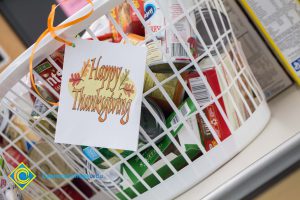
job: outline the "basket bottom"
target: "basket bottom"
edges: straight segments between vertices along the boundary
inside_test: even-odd
[[[197,159],[190,165],[186,167],[171,177],[150,190],[141,195],[138,199],[171,199],[177,196],[186,191],[199,182],[211,174],[231,159],[241,151],[257,137],[267,124],[270,118],[271,114],[268,106],[266,102],[262,102],[253,115],[238,129],[228,138],[219,144],[204,155]]]

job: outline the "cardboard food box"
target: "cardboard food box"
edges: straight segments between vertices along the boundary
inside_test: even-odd
[[[224,3],[229,16],[230,21],[232,25],[233,30],[237,38],[241,43],[251,69],[263,90],[265,95],[268,101],[270,99],[284,90],[292,84],[292,82],[289,78],[276,58],[272,52],[251,23],[239,5],[237,1],[225,0]],[[255,0],[254,2],[267,2],[271,0],[261,1]],[[298,55],[300,56],[300,52]]]
[[[299,34],[300,28],[300,4],[298,0],[290,0],[282,1],[266,0],[262,1],[254,0],[239,0],[239,2],[245,10],[248,15],[253,22],[259,30],[273,51],[285,68],[296,82],[300,85],[300,48],[299,44],[300,40]]]

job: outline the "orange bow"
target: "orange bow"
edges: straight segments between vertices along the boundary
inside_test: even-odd
[[[53,24],[55,16],[55,12],[56,8],[61,4],[56,5],[52,5],[52,7],[48,17],[47,26],[48,26],[46,30],[41,34],[35,43],[32,50],[29,62],[29,68],[30,78],[31,84],[35,92],[44,100],[50,104],[54,106],[58,106],[58,102],[54,102],[50,101],[43,97],[36,86],[33,74],[33,62],[34,54],[38,45],[45,36],[49,33],[50,33],[53,38],[67,45],[75,47],[74,43],[73,43],[62,38],[56,35],[55,31],[71,26],[80,22],[90,17],[94,10],[93,9],[94,3],[90,0],[85,0],[92,6],[92,10],[90,12],[83,16],[74,20],[61,25],[56,26],[53,26]],[[64,2],[67,0],[63,1]]]

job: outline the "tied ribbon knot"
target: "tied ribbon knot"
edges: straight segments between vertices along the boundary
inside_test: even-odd
[[[64,0],[59,4],[57,5],[53,4],[51,8],[51,10],[48,17],[47,25],[47,29],[42,33],[34,44],[32,50],[29,61],[29,71],[31,84],[34,90],[43,100],[47,102],[53,106],[58,106],[58,102],[56,102],[48,101],[46,98],[42,96],[37,87],[35,83],[35,80],[33,74],[33,60],[36,49],[43,38],[49,33],[54,39],[67,45],[75,47],[75,44],[58,36],[55,32],[55,31],[63,29],[83,21],[91,16],[94,10],[93,8],[94,4],[91,0],[86,0],[92,7],[91,11],[90,11],[85,15],[69,22],[56,26],[53,25],[55,17],[55,12],[58,6],[67,1],[68,0]]]

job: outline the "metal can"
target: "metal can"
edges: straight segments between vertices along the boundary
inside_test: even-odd
[[[38,179],[45,185],[50,188],[53,188],[60,184],[65,180],[63,179],[52,179],[54,183],[53,184],[50,180],[43,176],[44,173],[51,174],[56,174],[60,173],[65,174],[74,174],[74,170],[70,168],[64,160],[56,153],[55,153],[49,157],[45,160],[39,164],[40,170],[36,168],[32,170],[37,176]],[[36,148],[31,148],[33,149],[29,152],[29,156],[32,160],[35,163],[39,162],[42,159],[52,153],[52,152],[56,150],[52,148],[50,144],[45,142],[40,142],[42,143],[35,144]],[[44,154],[42,155],[40,154],[37,149],[38,149]],[[61,172],[59,172],[52,166],[54,166]],[[53,165],[49,164],[52,163]],[[43,170],[42,172],[40,171]]]
[[[177,78],[173,78],[173,79],[163,84],[163,87],[176,106],[179,106],[183,100],[185,92],[181,84]],[[158,105],[160,110],[161,109],[164,113],[166,117],[167,116],[174,110],[172,108],[163,95],[159,89],[157,89],[150,93],[150,94],[146,96],[149,97]],[[144,92],[146,92],[152,88],[156,86],[156,84],[148,73],[145,74],[143,93]],[[155,76],[159,82],[161,82],[173,75],[173,73],[155,73]],[[184,78],[185,77],[187,73],[185,72],[180,75]]]
[[[195,10],[194,15],[195,13],[196,23],[196,27],[205,45],[208,49],[219,39],[218,33],[218,31],[221,37],[226,31],[230,29],[229,23],[227,18],[222,12],[215,9],[212,9],[204,8],[199,11],[200,10]],[[199,55],[199,56],[205,52],[204,46],[202,45],[200,41],[197,41],[197,51]],[[222,53],[223,51],[221,40],[215,44],[217,49],[218,49],[219,53]],[[229,42],[226,37],[223,37],[223,41],[225,45]],[[209,52],[213,55],[216,55],[216,50],[213,49]],[[206,24],[209,30],[208,31],[205,25]],[[211,33],[212,39],[211,41],[210,35]],[[200,11],[203,15],[201,17]],[[214,22],[215,24],[217,26],[214,26]]]
[[[146,134],[152,139],[154,139],[162,133],[163,131],[162,127],[161,127],[156,119],[151,113],[148,109],[143,103],[142,105],[141,118],[140,123],[141,127],[145,130]],[[151,106],[154,111],[159,117],[161,121],[165,124],[165,117],[162,111],[158,105],[152,100],[150,98],[146,98],[147,101]],[[147,140],[141,132],[139,135],[139,139],[142,143],[147,144],[148,142]],[[160,139],[155,142],[158,143],[163,140],[163,137],[160,138]]]
[[[157,72],[170,72],[171,69],[167,61],[171,58],[171,60],[178,69],[186,65],[190,62],[190,58],[180,42],[176,36],[169,28],[165,30],[160,31],[167,23],[165,16],[168,15],[171,20],[174,20],[182,14],[184,13],[183,9],[177,1],[178,0],[170,0],[160,1],[160,5],[154,0],[146,0],[145,2],[144,9],[145,13],[144,17],[148,27],[150,27],[151,31],[154,33],[161,31],[156,36],[157,41],[152,40],[146,43],[148,49],[147,60],[147,64],[151,67],[152,71]],[[193,56],[195,57],[197,56],[196,47],[196,41],[192,29],[188,20],[184,17],[174,24],[177,31],[180,36],[184,41]],[[182,2],[186,8],[190,7],[194,4],[194,0],[187,0]],[[196,24],[195,23],[195,16],[191,14],[192,23]],[[146,38],[150,36],[150,33],[146,31]]]

